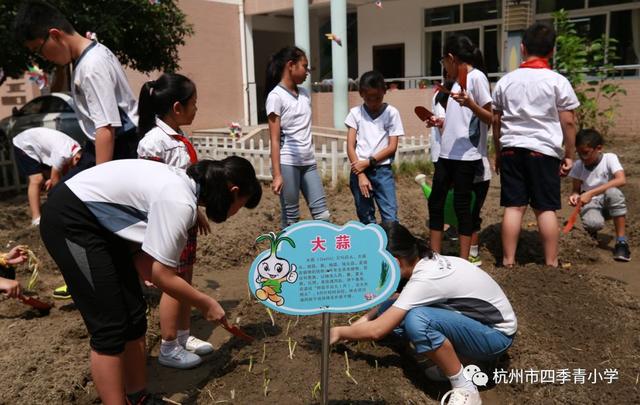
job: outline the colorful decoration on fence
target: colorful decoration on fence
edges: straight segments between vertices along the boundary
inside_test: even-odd
[[[149,2],[151,5],[155,5],[160,4],[161,1],[159,0],[149,0]]]
[[[46,73],[36,65],[28,66],[28,71],[27,73],[30,81],[34,82],[39,88],[41,90],[48,85],[48,79]]]
[[[321,221],[301,221],[278,233],[271,232],[257,237],[256,242],[270,241],[270,249],[259,254],[252,264],[249,274],[249,289],[260,302],[269,308],[291,315],[312,315],[325,312],[343,313],[358,312],[380,304],[396,291],[401,275],[396,261],[386,250],[386,235],[382,228],[375,224],[365,225],[353,221],[341,226]]]
[[[335,34],[331,33],[330,33],[325,34],[325,35],[327,39],[335,42],[340,46],[342,46],[342,42],[340,37]]]
[[[233,122],[229,123],[229,134],[232,138],[237,139],[241,137],[242,133],[242,129],[241,125],[237,122]]]

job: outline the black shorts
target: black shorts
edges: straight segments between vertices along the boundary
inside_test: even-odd
[[[83,318],[88,331],[91,335],[90,344],[94,351],[111,355],[122,353],[127,342],[135,340],[145,335],[147,326],[146,315],[146,303],[142,294],[142,290],[129,248],[129,244],[100,225],[94,216],[87,208],[65,184],[60,184],[50,195],[43,207],[40,230],[44,244],[61,271],[70,293]]]
[[[559,172],[561,161],[557,158],[527,149],[521,148],[506,148],[501,151],[500,160],[501,194],[500,206],[509,207],[516,207],[530,205],[533,209],[541,211],[554,211],[561,208],[561,196],[560,187],[561,181]]]
[[[21,149],[15,146],[13,147],[14,155],[19,171],[23,176],[28,177],[32,175],[39,174],[51,169],[50,167],[36,160],[29,156]]]

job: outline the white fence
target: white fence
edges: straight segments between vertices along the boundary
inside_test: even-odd
[[[26,184],[21,181],[17,168],[14,162],[14,158],[13,147],[8,147],[5,145],[0,145],[0,192],[17,191],[23,188]]]
[[[199,158],[221,159],[234,155],[244,157],[252,163],[259,179],[267,181],[272,179],[270,170],[271,164],[269,143],[262,137],[248,139],[237,141],[227,136],[216,136],[196,134],[190,138],[198,153]],[[315,157],[322,177],[330,177],[332,187],[336,186],[339,177],[348,177],[350,170],[350,166],[346,151],[347,147],[346,140],[338,139],[329,139],[316,149]],[[429,160],[429,139],[425,136],[418,137],[400,137],[399,144],[395,157],[395,165],[405,161],[413,162]]]

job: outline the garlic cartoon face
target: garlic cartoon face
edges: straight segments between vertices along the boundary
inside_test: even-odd
[[[284,299],[280,294],[282,290],[282,283],[286,282],[293,283],[297,280],[296,266],[277,256],[276,252],[279,244],[285,241],[295,248],[295,242],[290,238],[281,236],[281,232],[277,234],[270,232],[271,233],[262,235],[256,239],[256,243],[265,240],[270,240],[270,255],[261,261],[257,267],[257,277],[256,282],[261,284],[261,288],[257,289],[255,292],[256,297],[263,301],[268,299],[279,306],[284,305]]]

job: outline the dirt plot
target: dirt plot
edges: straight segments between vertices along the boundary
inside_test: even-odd
[[[640,144],[621,137],[610,149],[618,153],[629,180],[624,189],[629,204],[628,229],[634,262],[619,265],[611,260],[613,226],[609,223],[597,243],[590,239],[578,223],[575,230],[561,239],[561,269],[544,267],[533,214],[526,214],[517,259],[519,264],[513,271],[494,267],[501,255],[499,192],[498,181],[494,178],[484,210],[484,226],[481,235],[482,268],[496,279],[512,302],[520,325],[513,346],[496,367],[508,371],[527,371],[556,370],[555,383],[525,382],[498,383],[483,390],[483,398],[487,404],[587,404],[640,403],[640,337],[638,255],[640,182]],[[275,326],[262,305],[247,297],[247,271],[254,256],[267,247],[254,245],[255,236],[278,228],[280,210],[277,200],[266,187],[264,200],[256,210],[244,210],[224,224],[212,226],[215,233],[200,239],[194,284],[221,301],[231,320],[238,320],[241,326],[257,339],[251,344],[243,343],[205,320],[194,310],[192,330],[200,337],[210,339],[218,349],[196,369],[181,372],[157,366],[159,334],[157,306],[158,292],[149,291],[150,306],[148,339],[150,387],[181,403],[305,404],[318,402],[314,388],[320,378],[320,316],[298,318],[274,313]],[[88,336],[79,314],[70,302],[59,302],[46,317],[14,300],[0,301],[0,382],[0,403],[69,404],[99,403],[88,370]],[[405,343],[390,338],[376,343],[350,343],[332,348],[330,364],[330,397],[333,403],[382,404],[436,404],[449,387],[425,380],[419,362]],[[45,298],[63,280],[42,244],[37,229],[31,228],[24,196],[0,200],[0,243],[5,251],[14,244],[28,244],[43,262],[36,293]],[[417,234],[426,235],[426,206],[420,190],[408,174],[397,178],[401,222]],[[345,186],[328,192],[334,223],[343,223],[356,218],[351,193]],[[617,378],[609,385],[605,379],[592,383],[588,375],[604,375],[606,369],[617,369]],[[562,369],[568,369],[572,377],[562,384],[557,377]],[[574,381],[576,368],[585,370],[584,384]],[[334,324],[345,324],[351,315],[332,316]],[[458,247],[447,241],[445,251],[454,255]],[[563,222],[570,210],[567,206],[557,214]],[[20,268],[18,278],[26,283],[28,272]],[[564,181],[564,196],[568,195],[570,181]],[[346,376],[346,353],[352,378]],[[290,359],[290,346],[296,344]]]

